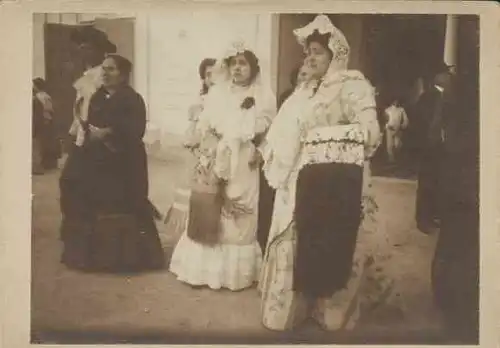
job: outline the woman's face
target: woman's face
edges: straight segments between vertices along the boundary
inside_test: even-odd
[[[305,60],[305,65],[310,69],[310,73],[313,78],[322,78],[326,73],[328,69],[332,59],[331,54],[328,49],[316,42],[311,42],[308,47],[307,52],[307,56]]]
[[[124,83],[125,79],[119,70],[114,59],[110,58],[106,58],[102,63],[103,75],[103,83],[105,87],[114,87]]]
[[[243,54],[240,54],[231,58],[230,63],[230,72],[232,79],[235,84],[242,85],[247,85],[250,81],[251,71],[251,67],[249,63]]]
[[[206,86],[210,87],[213,86],[214,82],[213,81],[213,73],[214,67],[212,66],[208,66],[205,70],[204,82]]]

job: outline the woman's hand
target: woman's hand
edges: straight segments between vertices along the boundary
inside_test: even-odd
[[[96,127],[92,125],[89,125],[89,129],[90,139],[92,141],[101,141],[111,134],[111,129],[109,128],[102,128]]]
[[[259,167],[263,161],[263,158],[261,153],[257,150],[255,150],[253,155],[249,162],[249,166],[251,170],[253,170],[259,168]]]

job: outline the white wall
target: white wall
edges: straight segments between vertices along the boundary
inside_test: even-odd
[[[44,77],[45,73],[43,23],[78,24],[94,21],[98,27],[108,33],[118,46],[130,40],[133,44],[133,51],[126,48],[123,54],[134,61],[134,87],[144,98],[148,106],[149,130],[145,140],[150,143],[159,141],[163,144],[168,144],[170,138],[181,135],[187,126],[187,109],[196,97],[200,87],[198,72],[198,66],[202,59],[208,57],[217,58],[227,47],[229,41],[236,39],[244,39],[247,44],[253,48],[260,61],[263,80],[276,91],[277,79],[276,63],[277,55],[277,15],[267,15],[247,13],[189,12],[178,11],[165,14],[139,15],[135,18],[134,32],[117,32],[102,19],[116,19],[115,15],[99,14],[36,14],[34,18],[34,60],[33,65],[34,75]]]
[[[148,70],[149,76],[148,86],[149,100],[150,128],[156,130],[164,144],[169,142],[168,136],[182,134],[187,127],[187,109],[197,96],[200,86],[200,82],[198,74],[198,66],[202,59],[208,57],[216,58],[224,52],[230,40],[243,39],[252,47],[259,58],[262,71],[263,80],[271,84],[271,61],[272,19],[271,15],[246,14],[239,14],[231,15],[207,12],[189,13],[178,12],[167,15],[149,16],[149,34],[148,38],[149,58]]]
[[[33,15],[33,58],[32,75],[34,78],[38,77],[45,78],[45,60],[44,37],[44,25],[46,21],[45,15],[37,13]]]

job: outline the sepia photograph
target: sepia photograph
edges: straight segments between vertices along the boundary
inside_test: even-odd
[[[475,14],[417,13],[251,12],[220,12],[202,8],[192,11],[149,12],[130,16],[117,13],[32,13],[31,186],[32,199],[31,238],[30,336],[32,344],[236,344],[479,345],[480,319],[479,291],[480,61],[480,16]]]

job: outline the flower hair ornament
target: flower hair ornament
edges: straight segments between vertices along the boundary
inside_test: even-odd
[[[294,30],[294,34],[298,42],[303,46],[305,51],[307,48],[307,39],[316,32],[321,35],[330,34],[328,41],[328,47],[333,54],[333,59],[337,61],[343,61],[347,62],[350,51],[349,45],[343,33],[333,25],[329,18],[325,15],[322,14],[315,17],[315,19],[306,26]]]
[[[214,67],[215,73],[215,80],[218,82],[227,81],[229,78],[229,73],[228,58],[234,57],[247,51],[256,52],[242,39],[231,40],[226,48],[219,56]]]

